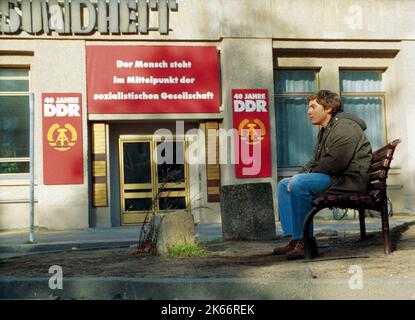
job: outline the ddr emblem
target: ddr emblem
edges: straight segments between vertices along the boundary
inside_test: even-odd
[[[65,151],[71,149],[75,144],[78,138],[76,129],[70,124],[66,123],[62,129],[59,124],[55,123],[49,129],[47,135],[47,139],[50,146],[59,151]]]
[[[252,123],[249,119],[245,119],[239,123],[238,133],[240,137],[241,141],[243,141],[246,143],[253,145],[261,142],[264,138],[266,133],[266,129],[264,124],[261,120],[257,119],[255,119]]]

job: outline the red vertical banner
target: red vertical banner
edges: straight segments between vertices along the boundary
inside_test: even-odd
[[[72,184],[83,184],[83,173],[82,117],[82,97],[80,93],[42,93],[42,100],[43,149],[43,170],[44,184],[49,185]]]
[[[260,178],[272,176],[270,138],[269,110],[268,93],[268,89],[233,89],[232,94],[233,124],[236,136],[235,143],[235,172],[236,178]]]

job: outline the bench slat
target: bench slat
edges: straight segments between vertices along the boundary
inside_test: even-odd
[[[372,162],[376,162],[381,161],[385,159],[389,159],[392,157],[394,150],[395,149],[391,149],[387,148],[387,149],[375,151],[372,155]]]
[[[369,189],[372,190],[381,190],[386,189],[386,181],[384,180],[381,181],[373,183],[371,183]]]
[[[371,182],[379,180],[386,180],[387,176],[387,170],[380,170],[378,171],[370,174],[369,180],[371,181]]]
[[[391,142],[377,150],[373,152],[372,157],[372,163],[378,162],[379,161],[386,157],[391,158],[396,147],[401,141],[400,139],[396,139]]]
[[[391,148],[391,147],[393,143],[392,141],[391,143],[389,143],[374,151],[373,154],[378,153],[384,152],[385,151]]]
[[[389,169],[391,161],[391,159],[387,158],[386,159],[376,162],[372,164],[371,164],[370,168],[370,172],[375,172],[380,170]]]

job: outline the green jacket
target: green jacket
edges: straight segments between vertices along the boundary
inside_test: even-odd
[[[366,193],[369,181],[369,168],[371,163],[372,155],[371,146],[364,132],[366,128],[366,123],[359,118],[346,112],[342,112],[335,115],[330,121],[327,127],[321,129],[318,135],[318,142],[316,146],[312,160],[307,163],[300,172],[324,173],[331,176],[331,182],[329,188],[322,194],[359,194]]]

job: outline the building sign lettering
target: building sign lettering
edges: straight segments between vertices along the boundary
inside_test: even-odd
[[[178,0],[73,0],[0,0],[0,34],[15,34],[24,31],[32,35],[49,34],[54,31],[62,35],[79,35],[92,34],[97,31],[103,34],[145,34],[151,31],[157,31],[161,34],[167,34],[169,30],[169,11],[178,10]],[[150,26],[149,15],[150,10],[158,12],[158,21],[156,27]]]

